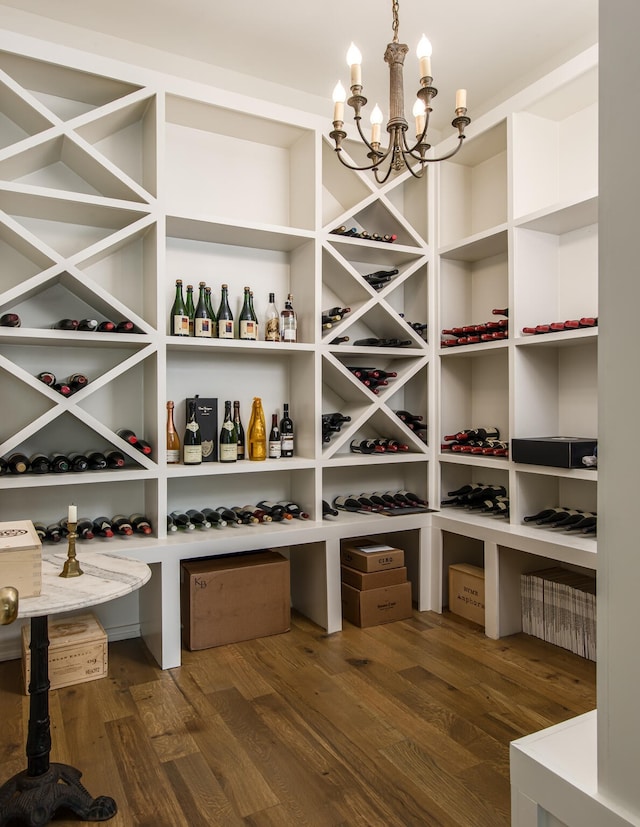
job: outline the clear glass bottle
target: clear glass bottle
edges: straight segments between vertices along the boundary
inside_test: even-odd
[[[248,459],[254,461],[264,461],[267,457],[267,437],[266,424],[261,399],[256,396],[253,400],[252,409],[248,432]]]
[[[265,316],[265,341],[278,342],[280,341],[280,315],[275,303],[275,295],[272,291],[269,295],[269,302]]]
[[[288,294],[284,307],[280,314],[280,337],[283,342],[289,343],[293,343],[297,342],[297,317],[292,305],[292,294]]]
[[[179,437],[175,428],[173,416],[174,408],[174,402],[170,400],[166,403],[167,413],[166,436],[166,440],[167,464],[179,464],[180,460],[180,442]]]
[[[235,338],[234,329],[233,317],[228,299],[228,284],[223,284],[221,288],[221,300],[217,315],[218,325],[218,338],[225,339],[231,339]]]

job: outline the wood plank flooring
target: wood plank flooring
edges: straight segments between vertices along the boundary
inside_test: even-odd
[[[183,652],[183,666],[166,671],[159,670],[140,639],[113,643],[109,646],[109,678],[51,692],[52,760],[74,764],[83,772],[83,782],[93,795],[108,794],[116,799],[120,812],[108,823],[114,827],[308,827],[499,827],[510,824],[509,741],[595,708],[595,664],[522,634],[492,642],[476,626],[452,615],[414,612],[413,619],[362,630],[345,623],[344,632],[328,635],[304,617],[294,614],[290,633],[193,653]],[[0,782],[23,769],[28,700],[21,692],[20,661],[0,663],[0,704],[3,736],[0,745]],[[70,827],[78,821],[63,814],[54,821],[58,827]]]

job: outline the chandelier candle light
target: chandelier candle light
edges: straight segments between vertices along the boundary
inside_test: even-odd
[[[376,103],[371,113],[371,142],[366,139],[361,126],[361,112],[367,101],[362,92],[361,53],[352,42],[347,55],[347,62],[350,67],[350,82],[351,96],[347,101],[345,89],[339,81],[333,92],[334,109],[333,118],[334,130],[329,134],[335,143],[335,150],[341,163],[351,169],[373,171],[377,182],[383,184],[393,172],[399,172],[407,168],[416,179],[422,177],[427,164],[442,161],[452,157],[460,150],[465,137],[464,130],[471,120],[467,115],[465,88],[456,91],[455,110],[456,116],[451,125],[458,130],[458,143],[453,151],[439,158],[427,158],[426,155],[431,146],[426,140],[432,101],[438,90],[432,86],[431,52],[433,48],[424,34],[418,44],[417,53],[419,61],[420,87],[412,112],[415,119],[416,133],[416,144],[410,146],[405,135],[409,127],[404,115],[403,67],[408,46],[398,42],[399,15],[399,0],[392,0],[393,22],[393,41],[387,45],[384,57],[390,68],[390,116],[386,128],[390,137],[388,150],[381,149],[381,127],[384,115]],[[344,100],[355,110],[354,118],[358,132],[368,151],[367,156],[372,162],[367,166],[356,166],[343,159],[342,142],[347,136],[344,130]],[[380,165],[389,157],[389,167],[383,174],[380,170]],[[418,162],[419,166],[412,164],[412,160]]]

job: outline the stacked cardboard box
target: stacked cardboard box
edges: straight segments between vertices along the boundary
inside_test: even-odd
[[[404,551],[369,539],[344,541],[341,546],[342,612],[345,619],[357,626],[367,627],[412,617],[412,602],[411,585],[407,578],[407,570],[404,564]]]
[[[540,638],[591,660],[596,660],[596,608],[595,579],[591,576],[557,567],[541,570],[521,575],[522,631]]]

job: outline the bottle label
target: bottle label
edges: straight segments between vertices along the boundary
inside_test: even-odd
[[[240,320],[240,339],[251,340],[255,340],[257,336],[256,323],[252,320]]]
[[[280,441],[269,441],[268,454],[269,458],[281,458],[282,446]]]
[[[233,320],[220,320],[218,323],[218,338],[225,339],[234,339],[234,331]]]
[[[295,343],[297,339],[297,334],[296,327],[292,324],[287,325],[286,318],[283,325],[282,336],[282,340],[285,342],[291,342]]]
[[[281,442],[281,450],[284,454],[284,452],[293,452],[294,446],[294,440],[293,435],[287,435],[282,437]]]
[[[271,341],[276,342],[280,341],[279,319],[276,318],[267,320],[265,328],[265,341]]]
[[[210,318],[201,318],[199,317],[194,320],[194,332],[196,337],[200,337],[209,338],[212,336],[212,326]]]
[[[194,422],[187,422],[186,427],[186,429],[195,433],[199,430],[199,426],[197,422],[193,421]]]
[[[223,422],[222,427],[225,430],[229,431],[229,432],[233,431],[234,425],[232,421],[228,420]]]
[[[167,449],[167,464],[179,464],[180,460],[180,453],[179,449]]]
[[[173,335],[189,336],[189,317],[176,315],[177,316],[173,316]]]
[[[220,446],[220,461],[222,462],[237,461],[237,444],[228,444],[222,443]]]
[[[183,460],[185,464],[200,464],[202,461],[202,451],[200,445],[196,446],[184,445],[184,451]]]

